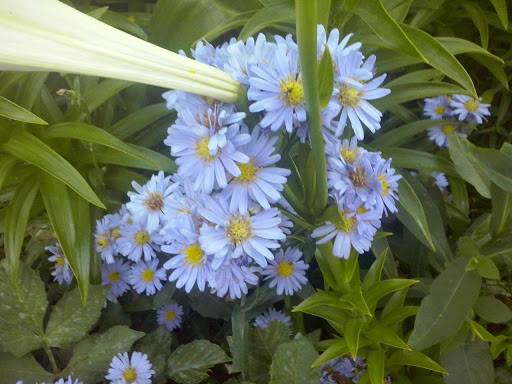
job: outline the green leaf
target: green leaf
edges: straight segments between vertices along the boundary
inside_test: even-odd
[[[0,353],[0,384],[11,384],[22,380],[27,383],[36,383],[53,382],[53,375],[47,371],[35,360],[33,356],[29,355],[17,358],[7,353]]]
[[[373,350],[368,353],[367,366],[368,366],[367,370],[369,379],[371,384],[382,384],[384,380],[384,375],[385,353],[381,348],[377,350]]]
[[[458,176],[458,175],[453,165],[450,161],[438,156],[436,156],[430,153],[421,151],[404,148],[382,148],[383,157],[391,158],[395,167],[399,168],[416,169],[429,173],[433,171],[443,172],[444,173],[451,176]]]
[[[86,200],[99,207],[104,209],[104,205],[80,173],[65,159],[43,142],[31,134],[23,130],[20,130],[13,133],[8,141],[0,145],[1,149],[8,153],[41,169],[67,185]]]
[[[102,129],[92,125],[78,122],[71,123],[62,123],[51,126],[45,131],[45,138],[69,138],[76,139],[101,145],[108,147],[137,159],[142,162],[147,161],[149,167],[158,167],[159,163],[150,161],[153,159],[145,157],[145,154],[137,150],[132,146],[123,142],[116,137]]]
[[[471,149],[472,145],[465,139],[463,139],[456,135],[448,135],[448,145],[450,156],[457,171],[463,179],[474,186],[481,195],[487,198],[490,198],[490,181],[485,169],[481,163],[473,154]]]
[[[484,342],[467,342],[463,344],[441,357],[442,364],[449,373],[444,379],[446,384],[459,384],[463,383],[480,384],[493,384],[495,377],[493,363],[488,344]]]
[[[422,203],[413,189],[406,179],[402,178],[399,182],[399,186],[398,193],[399,197],[398,204],[399,211],[398,218],[402,219],[404,215],[407,215],[409,219],[407,222],[414,225],[422,235],[422,239],[424,239],[428,247],[434,251],[436,250],[429,228],[427,217]]]
[[[403,24],[401,26],[411,40],[428,60],[426,62],[463,86],[473,97],[478,97],[473,83],[470,76],[465,69],[455,57],[445,47],[429,34],[419,29]]]
[[[479,338],[484,341],[493,343],[497,341],[499,339],[493,335],[483,326],[475,321],[471,320],[469,320],[469,324],[472,331],[474,335],[475,335]]]
[[[133,84],[134,83],[123,80],[113,79],[105,79],[98,84],[93,87],[89,88],[83,95],[83,99],[82,101],[85,105],[89,113],[93,112],[97,109],[104,103],[111,98],[115,96],[120,92]]]
[[[92,285],[89,290],[88,299],[85,305],[82,305],[80,298],[80,293],[78,289],[67,292],[52,310],[45,333],[45,338],[48,345],[54,347],[66,348],[84,337],[100,317],[101,311],[105,303],[105,293],[103,287]]]
[[[507,1],[505,0],[490,0],[490,1],[494,7],[499,18],[502,24],[505,29],[508,29],[508,16]]]
[[[383,344],[391,346],[397,348],[401,349],[410,350],[410,348],[398,335],[393,329],[377,321],[373,321],[365,331],[364,336],[369,338],[372,341],[377,344]]]
[[[78,196],[70,193],[69,189],[62,183],[50,176],[45,174],[40,174],[41,188],[41,193],[46,210],[51,224],[55,232],[60,245],[80,288],[83,302],[86,300],[89,283],[90,261],[92,248],[90,245],[92,235],[89,217],[89,210],[86,202]]]
[[[136,134],[153,123],[171,114],[171,112],[166,107],[165,103],[159,103],[157,104],[153,104],[140,109],[128,115],[114,124],[109,130],[111,134],[122,140],[124,140]]]
[[[494,237],[504,234],[510,225],[512,210],[512,193],[505,191],[492,182],[491,187],[491,202],[492,206],[490,228],[491,235]]]
[[[358,354],[359,344],[359,340],[361,331],[364,324],[364,320],[360,318],[354,318],[356,319],[351,319],[344,324],[343,333],[346,343],[354,360]]]
[[[31,112],[24,108],[1,96],[0,97],[0,116],[10,119],[27,123],[34,124],[43,125],[47,125],[48,123]]]
[[[430,293],[422,300],[415,322],[414,328],[410,336],[408,344],[417,351],[425,349],[455,334],[463,324],[466,317],[476,301],[480,290],[481,282],[480,276],[475,271],[467,271],[468,258],[458,258],[432,282]]]
[[[334,67],[331,55],[329,49],[326,48],[319,63],[318,69],[319,87],[319,96],[320,106],[322,109],[326,107],[330,100],[332,96],[334,84],[333,75],[334,77]]]
[[[180,384],[194,384],[199,383],[208,377],[207,371],[213,366],[230,361],[230,359],[222,349],[217,345],[205,340],[195,340],[193,342],[179,346],[171,355],[168,360],[167,367],[167,376],[173,380]]]
[[[390,359],[389,363],[392,364],[410,366],[422,368],[426,369],[443,374],[446,374],[447,372],[443,367],[429,357],[424,354],[420,352],[410,351],[396,351]]]
[[[489,35],[489,28],[487,20],[483,10],[475,3],[464,3],[463,6],[479,32],[481,44],[484,49],[488,49]]]
[[[417,283],[417,280],[407,279],[400,279],[389,279],[378,282],[369,288],[364,294],[367,303],[370,310],[375,309],[379,300],[385,296],[389,294],[409,287]]]
[[[152,365],[153,370],[155,370],[155,378],[165,373],[167,365],[167,360],[171,352],[172,334],[168,330],[163,327],[159,327],[150,333],[149,333],[137,342],[134,347],[134,350],[147,354],[148,358]]]
[[[456,123],[451,121],[439,120],[418,120],[420,121],[415,121],[396,128],[391,129],[388,131],[378,135],[370,143],[371,147],[380,149],[384,147],[397,147],[402,145],[410,140],[415,136],[424,132],[428,129],[435,126],[451,125]]]
[[[333,343],[331,343],[327,349],[318,357],[312,365],[314,367],[321,367],[326,363],[334,359],[348,354],[349,350],[345,340],[343,339],[333,339]]]
[[[19,357],[31,351],[39,348],[41,344],[41,337],[43,333],[43,321],[46,311],[48,305],[44,285],[37,272],[22,263],[19,266],[17,277],[13,279],[8,273],[6,260],[0,263],[0,343],[2,350],[12,353],[14,356]]]
[[[298,384],[317,384],[320,380],[320,369],[316,368],[312,368],[312,364],[318,356],[317,352],[311,343],[305,337],[302,337],[280,345],[277,349],[274,355],[271,368],[271,378],[269,384],[287,384],[291,383]]]
[[[5,253],[8,260],[11,273],[14,278],[16,277],[21,252],[24,239],[26,234],[26,230],[32,207],[39,188],[39,183],[31,179],[20,184],[16,190],[12,199],[6,209],[4,225],[5,225],[4,240]]]
[[[378,253],[376,260],[372,264],[370,268],[366,274],[364,278],[363,284],[362,286],[365,291],[374,284],[375,284],[381,280],[382,271],[387,258],[389,253],[389,248],[385,248],[379,255]]]
[[[505,304],[501,301],[497,299],[493,296],[480,296],[475,304],[474,309],[477,315],[483,319],[489,322],[494,323],[506,323],[512,320],[512,310]]]
[[[253,35],[254,35],[267,27],[277,23],[288,22],[293,22],[295,17],[293,5],[288,2],[280,2],[260,9],[255,12],[253,16],[249,18],[249,19],[240,32],[239,39],[244,40]]]
[[[105,332],[87,337],[74,346],[72,356],[67,366],[63,371],[61,375],[63,377],[70,375],[78,378],[85,383],[96,383],[103,379],[112,359],[116,354],[129,351],[133,343],[145,335],[144,333],[133,330],[125,326],[114,326]]]
[[[489,279],[500,280],[500,274],[499,270],[494,262],[491,258],[483,256],[478,256],[475,261],[476,261],[476,271],[484,278]]]

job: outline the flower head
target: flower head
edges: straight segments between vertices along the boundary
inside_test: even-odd
[[[292,295],[299,290],[307,283],[307,279],[305,276],[305,272],[309,267],[302,259],[302,252],[296,248],[289,248],[284,251],[282,249],[278,251],[274,260],[269,262],[269,265],[262,270],[262,275],[266,276],[266,280],[270,279],[270,288],[276,288],[277,295]]]
[[[438,147],[442,148],[446,148],[448,145],[448,137],[451,133],[461,137],[466,137],[467,133],[466,132],[461,125],[457,124],[448,123],[442,125],[429,128],[427,132],[429,139],[435,143]]]
[[[447,191],[449,184],[447,178],[445,174],[440,172],[433,172],[432,171],[431,176],[434,180],[434,184],[439,188],[441,192],[443,192]]]
[[[104,377],[113,384],[151,384],[151,376],[155,373],[149,360],[148,359],[147,355],[140,352],[132,352],[130,357],[126,351],[113,357],[107,375]]]
[[[258,328],[268,328],[272,322],[278,322],[283,324],[290,329],[291,329],[292,324],[290,316],[287,315],[281,311],[277,310],[273,308],[269,308],[267,311],[261,314],[255,318],[254,322],[254,326]]]
[[[232,300],[240,298],[248,293],[249,286],[253,286],[258,283],[257,268],[249,266],[241,259],[226,259],[223,263],[210,273],[208,283],[211,289],[211,291],[219,297],[224,297],[228,295]]]
[[[329,49],[331,56],[338,55],[344,56],[353,51],[358,51],[361,47],[361,43],[357,42],[347,46],[349,40],[354,34],[347,34],[340,42],[340,31],[336,28],[332,29],[327,35],[325,28],[321,23],[317,27],[317,58],[321,59],[326,48]]]
[[[125,292],[129,290],[129,275],[130,269],[129,264],[122,261],[118,259],[116,260],[114,259],[113,263],[103,263],[101,267],[102,279],[102,284],[110,288],[107,294],[107,299],[112,302],[117,302],[117,298],[124,294]]]
[[[131,267],[129,280],[135,291],[140,294],[144,294],[150,296],[161,290],[163,286],[161,281],[165,281],[167,277],[164,268],[158,268],[158,260],[152,260],[148,262],[141,261],[133,266]]]
[[[154,232],[147,229],[146,225],[136,222],[132,224],[128,224],[121,227],[121,236],[118,238],[117,243],[119,253],[131,260],[137,263],[142,257],[147,261],[153,259],[156,255],[155,249],[158,249],[154,241]]]
[[[182,318],[183,314],[183,309],[181,305],[175,304],[169,304],[160,308],[157,312],[157,323],[165,327],[170,332],[181,327]]]
[[[476,99],[469,96],[463,95],[454,95],[450,102],[450,105],[453,109],[453,115],[457,116],[460,121],[464,120],[478,124],[482,124],[484,119],[488,116],[490,116],[490,104],[482,103],[481,99]]]
[[[59,244],[54,245],[56,246],[49,246],[45,248],[52,255],[47,259],[53,263],[51,274],[56,282],[61,285],[70,285],[73,279],[73,275],[68,261],[63,252]]]
[[[320,382],[322,384],[337,384],[341,382],[348,382],[357,383],[366,370],[367,365],[362,358],[358,357],[354,360],[351,358],[338,358],[327,363],[322,369],[322,376]]]
[[[117,244],[117,239],[120,237],[121,233],[122,216],[118,213],[106,215],[101,219],[96,222],[95,243],[96,252],[100,253],[102,259],[107,263],[114,263],[114,256],[118,253]]]
[[[450,100],[445,96],[440,96],[432,98],[426,98],[424,106],[424,114],[431,119],[438,120],[449,118],[452,114],[452,110],[450,104]]]
[[[61,378],[55,381],[54,380],[54,384],[82,384],[82,382],[78,379],[74,379],[70,376],[66,377],[68,378]]]

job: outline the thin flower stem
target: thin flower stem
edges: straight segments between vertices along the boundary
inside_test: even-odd
[[[305,98],[309,121],[311,143],[314,159],[316,171],[316,190],[314,211],[319,212],[324,209],[327,203],[327,186],[325,153],[320,114],[320,107],[318,87],[317,62],[316,51],[316,31],[317,9],[315,1],[307,0],[296,0],[297,36]]]
[[[59,369],[52,351],[48,344],[45,342],[43,345],[43,349],[44,349],[48,357],[52,370],[52,371],[54,374],[58,374],[60,370]]]

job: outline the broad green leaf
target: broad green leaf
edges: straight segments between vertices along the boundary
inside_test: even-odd
[[[477,322],[472,320],[469,320],[469,325],[474,335],[475,335],[479,338],[484,341],[493,343],[497,341],[497,337],[496,337],[489,332],[486,328]]]
[[[463,383],[480,384],[493,384],[495,377],[493,363],[488,344],[480,341],[476,342],[469,342],[469,340],[445,355],[441,356],[441,360],[448,373],[444,379],[446,384],[459,384]]]
[[[318,355],[314,347],[305,337],[301,337],[285,343],[279,346],[274,354],[270,373],[271,377],[269,384],[317,384],[320,380],[320,369],[311,367],[316,358],[317,359]]]
[[[16,278],[19,261],[23,243],[26,233],[26,229],[30,215],[31,210],[36,196],[39,189],[39,183],[31,179],[24,182],[18,186],[10,203],[6,209],[5,221],[4,244],[6,256],[9,262],[9,267],[13,278]]]
[[[499,18],[504,28],[507,29],[508,27],[508,16],[507,1],[505,0],[490,0],[490,1],[494,7]]]
[[[158,377],[166,372],[167,360],[171,352],[172,333],[163,327],[159,327],[146,335],[135,344],[133,349],[142,353],[147,354],[148,358],[152,365],[153,370],[155,370],[155,377]]]
[[[34,383],[53,382],[53,375],[47,371],[35,360],[33,356],[29,355],[17,358],[7,353],[0,353],[0,384],[10,384],[18,382],[22,380],[27,383]]]
[[[481,195],[487,198],[490,198],[490,182],[489,177],[485,169],[481,163],[474,155],[471,150],[472,146],[468,141],[455,135],[449,135],[448,139],[449,143],[448,145],[450,156],[457,171],[463,179],[474,186]]]
[[[480,41],[483,48],[486,49],[488,48],[489,36],[489,28],[488,24],[487,19],[484,14],[484,11],[479,7],[477,3],[468,3],[463,4],[464,8],[475,25],[475,26],[479,32],[480,36]]]
[[[80,173],[65,159],[43,142],[31,134],[23,130],[20,130],[13,133],[8,141],[0,145],[1,149],[8,153],[41,169],[67,185],[86,200],[99,207],[104,209],[104,205]]]
[[[0,116],[6,117],[6,118],[27,123],[42,125],[47,125],[47,122],[37,116],[31,112],[24,108],[1,96],[0,97]]]
[[[6,260],[0,262],[0,344],[3,351],[9,352],[15,356],[19,357],[31,351],[39,348],[41,344],[41,337],[43,333],[43,322],[46,311],[48,305],[44,285],[38,273],[22,263],[20,263],[17,277],[13,278],[9,275]]]
[[[479,255],[475,260],[476,264],[476,270],[483,278],[496,280],[500,280],[500,273],[498,268],[494,262],[491,258]]]
[[[295,18],[293,4],[286,2],[281,2],[257,10],[251,18],[245,24],[239,34],[238,39],[245,40],[249,37],[274,24],[285,22],[293,22]]]
[[[326,48],[319,63],[318,69],[319,85],[319,94],[320,106],[322,109],[326,107],[332,96],[334,84],[334,78],[333,80],[334,72],[334,68],[332,58],[329,49]]]
[[[476,91],[470,76],[465,69],[455,57],[440,43],[428,33],[402,23],[401,27],[413,43],[417,46],[421,53],[425,56],[427,60],[426,62],[463,86],[466,91],[470,93],[473,97],[477,97]]]
[[[74,346],[72,356],[67,366],[62,373],[62,377],[66,377],[70,375],[78,378],[85,383],[95,383],[103,380],[112,359],[116,354],[129,351],[133,343],[145,335],[144,333],[133,330],[125,326],[114,326],[105,332],[100,334],[95,334],[84,339]]]
[[[384,380],[384,373],[385,355],[384,350],[380,349],[376,350],[373,350],[368,353],[367,364],[367,370],[369,379],[371,384],[382,384]]]
[[[171,114],[171,112],[166,107],[164,103],[160,103],[158,104],[153,104],[140,109],[128,115],[117,122],[109,129],[110,133],[120,139],[124,140],[137,133],[151,124]]]
[[[18,159],[7,154],[4,154],[0,155],[0,189],[1,189],[5,181],[18,162]]]
[[[78,288],[66,293],[52,309],[45,334],[45,338],[48,345],[54,347],[66,348],[84,337],[100,317],[101,311],[105,303],[105,293],[103,287],[94,285],[89,287],[89,292],[87,302],[83,306],[80,298],[80,293]]]
[[[365,291],[367,289],[381,280],[382,271],[384,267],[387,257],[390,252],[389,248],[385,248],[381,253],[377,254],[377,257],[369,269],[364,278],[362,287]]]
[[[386,279],[378,282],[369,288],[364,294],[367,303],[370,310],[375,309],[377,304],[380,299],[389,294],[409,287],[417,283],[417,280],[407,279]]]
[[[132,146],[126,143],[104,130],[93,125],[77,122],[72,123],[63,123],[50,126],[45,132],[45,138],[72,138],[105,146],[130,156],[140,161],[146,160],[148,163],[148,167],[158,167],[158,163],[154,162],[143,153],[137,150]]]
[[[364,336],[368,338],[372,341],[377,344],[382,344],[391,346],[397,348],[401,349],[410,350],[410,348],[391,327],[389,327],[377,321],[373,321],[369,326],[364,332]]]
[[[351,319],[344,324],[343,333],[344,338],[350,351],[352,358],[354,359],[358,356],[359,342],[361,331],[364,325],[364,320],[360,318]]]
[[[493,323],[506,323],[512,320],[512,310],[505,304],[501,301],[497,299],[493,296],[480,296],[477,301],[474,307],[476,314],[486,321]]]
[[[90,222],[87,221],[88,227],[82,223],[89,220],[89,214],[88,207],[85,201],[78,196],[72,193],[65,185],[54,178],[46,174],[40,174],[41,188],[41,193],[46,210],[51,224],[55,232],[60,245],[80,288],[83,302],[87,297],[87,292],[89,284],[89,278],[90,260],[92,248],[86,244],[91,241],[92,236],[90,226]]]
[[[190,343],[181,345],[170,355],[167,364],[167,376],[173,380],[180,384],[194,384],[199,383],[208,377],[207,371],[213,366],[230,361],[230,359],[222,349],[217,345],[205,340],[196,340]]]
[[[420,352],[410,351],[396,351],[392,356],[389,361],[390,364],[403,365],[417,367],[426,369],[443,374],[447,373],[443,367],[426,355]]]
[[[394,326],[398,324],[404,320],[408,318],[416,315],[418,311],[418,306],[404,306],[390,311],[381,317],[381,322],[386,325],[390,326]]]
[[[248,12],[239,13],[231,17],[223,23],[218,25],[214,28],[206,32],[199,40],[213,41],[217,39],[228,32],[242,28],[249,20],[254,14],[257,10],[247,11]]]
[[[422,236],[429,248],[435,252],[436,248],[432,240],[432,236],[430,232],[427,217],[423,205],[416,193],[406,179],[402,178],[399,182],[399,187],[398,192],[399,198],[398,203],[399,211],[398,218],[400,219],[405,215],[407,215],[409,219],[407,222],[416,226],[419,232],[421,232]]]
[[[385,42],[391,45],[394,49],[421,60],[427,62],[427,60],[411,40],[401,27],[386,10],[380,0],[369,0],[365,1],[358,1],[352,11],[356,14]]]
[[[414,350],[419,351],[427,348],[455,334],[463,324],[467,315],[477,300],[481,284],[481,277],[474,271],[467,271],[468,258],[458,258],[432,282],[430,294],[422,300],[416,319],[414,327],[408,343]]]
[[[492,207],[490,227],[490,231],[493,237],[501,235],[505,233],[509,227],[512,213],[512,193],[505,191],[492,182],[491,187],[491,201]]]
[[[391,129],[386,132],[377,135],[371,142],[371,147],[378,149],[385,147],[398,147],[405,143],[406,143],[417,135],[421,134],[431,127],[437,126],[452,125],[454,122],[442,120],[418,120],[420,121],[415,121],[396,128]]]
[[[336,358],[349,354],[349,350],[345,340],[343,339],[334,339],[332,344],[330,344],[328,348],[318,357],[312,365],[314,367],[321,367],[326,363]]]
[[[436,69],[422,69],[420,70],[408,72],[386,83],[386,87],[398,85],[403,84],[407,84],[411,82],[427,82],[432,80],[435,81],[441,81],[444,76],[441,72]]]
[[[472,144],[466,139],[462,142],[474,156],[481,165],[491,181],[501,188],[508,192],[512,192],[512,171],[510,168],[510,163],[512,160],[512,156],[506,152],[493,149],[478,147]]]
[[[83,99],[82,101],[85,105],[89,113],[93,112],[97,109],[104,103],[111,98],[115,96],[120,92],[133,84],[134,83],[123,80],[111,79],[105,79],[93,87],[87,90],[83,95]]]

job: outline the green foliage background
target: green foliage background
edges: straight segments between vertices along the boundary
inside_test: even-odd
[[[295,303],[295,322],[303,336],[291,339],[284,329],[254,330],[246,324],[256,314],[274,301],[262,286],[240,307],[210,298],[190,297],[190,306],[199,313],[174,341],[152,329],[143,315],[145,310],[157,308],[174,294],[166,291],[153,299],[102,310],[103,292],[99,287],[99,262],[91,244],[94,221],[108,209],[118,208],[132,180],[144,181],[152,170],[175,171],[162,142],[173,116],[161,102],[162,89],[116,80],[55,73],[0,73],[0,228],[5,256],[0,273],[0,384],[22,378],[27,382],[50,380],[52,361],[43,352],[53,351],[62,374],[79,375],[86,384],[100,381],[113,354],[129,349],[133,343],[156,363],[159,381],[173,380],[178,383],[220,382],[289,383],[318,383],[319,366],[338,355],[364,355],[370,367],[362,381],[382,384],[384,373],[392,375],[395,383],[512,383],[512,299],[512,237],[511,226],[512,196],[511,95],[509,89],[512,48],[506,0],[319,0],[315,2],[278,0],[107,0],[66,2],[115,27],[171,50],[188,49],[201,39],[219,43],[234,35],[244,39],[257,33],[296,33],[301,44],[303,72],[306,83],[312,132],[321,128],[315,119],[323,92],[322,76],[329,66],[320,62],[320,80],[316,79],[317,63],[304,58],[316,42],[308,40],[308,31],[318,23],[355,35],[353,40],[362,42],[366,53],[376,53],[378,73],[390,73],[386,84],[393,92],[375,105],[386,114],[382,130],[367,142],[369,149],[382,151],[401,172],[399,216],[373,244],[374,265],[359,267],[355,256],[345,263],[332,257],[328,246],[315,250],[308,238],[304,246],[317,261],[321,273]],[[491,104],[493,114],[486,125],[472,132],[467,139],[454,136],[449,138],[449,150],[438,151],[426,138],[425,130],[440,123],[422,118],[422,98],[450,94],[480,95]],[[320,179],[312,191],[308,186],[323,162],[313,137],[313,162],[289,165],[296,170],[286,193],[299,216],[292,218],[303,234],[326,215]],[[51,284],[48,293],[37,272],[49,269],[43,249],[57,237],[77,279],[77,288],[64,294]],[[448,175],[453,199],[445,200],[426,175],[433,171]],[[207,374],[208,370],[226,362],[243,375]],[[316,6],[317,20],[312,19],[307,7]],[[410,176],[409,170],[420,170],[420,178]],[[201,340],[207,337],[223,347]]]

